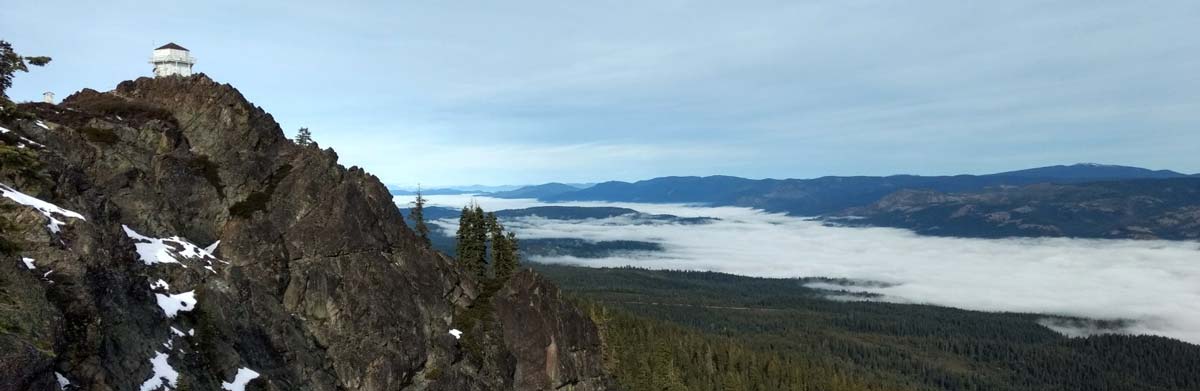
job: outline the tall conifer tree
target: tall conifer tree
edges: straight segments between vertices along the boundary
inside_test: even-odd
[[[431,241],[429,237],[429,229],[425,221],[423,214],[423,208],[426,201],[423,197],[419,185],[418,187],[416,197],[413,203],[413,207],[410,211],[410,217],[414,223],[414,230],[426,247],[431,246]]]
[[[488,223],[483,209],[475,202],[471,214],[471,222],[472,226],[469,240],[472,249],[470,262],[473,262],[477,277],[482,278],[486,276],[487,264],[487,255]]]
[[[471,231],[473,225],[472,218],[472,209],[468,206],[464,206],[461,212],[458,229],[456,233],[456,246],[455,255],[460,263],[474,274],[473,249],[470,238],[472,237]]]
[[[472,201],[472,205],[464,206],[461,213],[458,230],[456,234],[456,255],[459,261],[472,273],[481,278],[486,275],[488,225],[482,208]]]
[[[472,203],[461,210],[459,228],[456,234],[456,251],[458,259],[471,272],[481,279],[486,277],[489,259],[493,270],[493,281],[504,282],[514,273],[519,263],[518,244],[514,233],[506,232],[494,213],[485,213],[478,204]]]
[[[491,261],[493,269],[494,278],[498,281],[504,282],[510,273],[504,269],[507,267],[507,258],[509,255],[509,248],[503,227],[498,221],[494,213],[488,213],[487,217],[489,232],[489,236],[491,240]]]
[[[501,226],[493,232],[493,267],[496,280],[502,283],[508,280],[514,273],[519,264],[518,245],[515,233],[511,232],[505,232],[502,226]]]
[[[313,144],[311,133],[307,127],[303,127],[298,130],[295,140],[296,143],[301,146],[309,146]]]

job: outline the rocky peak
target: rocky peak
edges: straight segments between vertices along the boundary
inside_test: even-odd
[[[84,216],[71,220],[22,205],[0,211],[17,223],[22,250],[6,257],[0,299],[19,304],[0,307],[0,321],[20,331],[0,336],[0,346],[18,354],[0,354],[0,368],[17,368],[0,377],[0,389],[54,389],[60,377],[82,390],[214,389],[248,379],[249,389],[370,390],[419,389],[543,389],[567,384],[581,391],[607,388],[595,326],[532,272],[520,273],[494,297],[477,297],[479,283],[459,269],[452,259],[418,244],[380,180],[360,169],[340,166],[334,151],[296,145],[287,138],[269,113],[250,103],[235,88],[200,75],[188,77],[146,78],[124,82],[111,92],[80,91],[58,105],[24,104],[34,118],[1,125],[34,142],[49,185],[27,195]],[[488,309],[460,338],[449,333],[470,308]],[[67,219],[60,233],[47,230],[44,219]],[[37,270],[20,268],[22,257],[36,258]],[[17,192],[18,178],[0,178]]]

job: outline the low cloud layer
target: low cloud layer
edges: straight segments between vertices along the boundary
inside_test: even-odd
[[[638,256],[586,259],[551,257],[534,259],[540,262],[558,262],[597,266],[636,266],[654,268],[709,270],[751,276],[776,277],[818,276],[873,280],[889,284],[860,287],[864,291],[882,294],[890,301],[934,304],[974,310],[1027,312],[1101,319],[1130,319],[1125,332],[1160,335],[1200,344],[1200,244],[1193,242],[1069,239],[973,239],[928,237],[897,229],[825,227],[818,222],[742,208],[680,205],[581,202],[557,205],[623,206],[650,213],[718,217],[721,221],[699,225],[632,225],[624,218],[570,221],[529,218],[509,224],[523,238],[575,237],[596,240],[637,240],[661,243],[666,251]],[[546,205],[532,200],[504,200],[481,197],[475,198],[485,209],[494,210]],[[471,198],[462,196],[432,196],[432,204],[459,208]],[[439,222],[443,228],[454,229],[452,221]]]

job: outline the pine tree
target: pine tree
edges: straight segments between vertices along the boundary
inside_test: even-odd
[[[483,209],[473,202],[472,205],[464,206],[460,216],[459,227],[456,233],[456,255],[459,262],[463,264],[466,269],[480,278],[484,277],[486,273],[487,240],[489,229]]]
[[[483,210],[476,202],[471,213],[472,227],[469,238],[472,248],[472,258],[469,259],[474,263],[473,268],[477,276],[481,279],[486,276],[487,266],[487,245],[489,228],[487,219]]]
[[[510,231],[506,232],[501,229],[500,242],[504,244],[498,251],[501,255],[494,262],[495,275],[497,280],[501,282],[507,281],[515,272],[519,265],[519,246],[516,234]]]
[[[489,213],[487,218],[489,227],[489,234],[492,244],[491,251],[494,280],[502,284],[507,281],[515,271],[518,261],[516,237],[514,233],[505,231],[503,225],[499,223],[494,213]]]
[[[423,208],[426,201],[423,197],[420,188],[418,186],[416,197],[413,203],[413,207],[410,211],[410,216],[414,223],[414,230],[424,245],[428,247],[431,246],[431,241],[429,237],[429,229],[425,221],[423,214]]]
[[[489,239],[493,239],[493,249],[494,247],[494,241],[498,236],[502,236],[503,232],[503,227],[499,222],[494,212],[489,212],[485,214],[486,227]],[[493,250],[493,261],[495,261],[495,255]]]
[[[478,204],[472,203],[461,210],[459,227],[456,233],[456,254],[459,261],[471,272],[481,279],[487,276],[488,263],[492,263],[493,281],[502,284],[514,274],[519,264],[519,246],[515,233],[507,232],[494,213],[485,213]]]
[[[298,145],[307,147],[313,144],[311,133],[307,127],[301,127],[298,131],[296,136],[295,141]]]
[[[474,264],[468,260],[473,259],[473,249],[470,242],[472,224],[472,211],[468,206],[464,206],[461,212],[460,216],[458,229],[456,233],[456,246],[455,255],[460,263],[466,267],[470,272],[474,273],[473,268]]]
[[[655,345],[650,365],[651,371],[654,375],[652,382],[652,387],[654,390],[673,391],[685,391],[686,387],[683,383],[679,370],[676,366],[674,358],[674,352],[671,346],[666,342],[660,340]]]
[[[589,305],[589,312],[590,318],[597,327],[604,368],[611,373],[615,372],[621,363],[616,352],[622,352],[621,346],[614,341],[611,335],[610,323],[613,319],[609,314],[607,307],[593,305]]]
[[[488,212],[485,216],[486,225],[488,236],[490,261],[493,267],[498,267],[504,254],[505,248],[503,233],[503,227],[498,221],[494,212]]]
[[[10,43],[0,40],[0,99],[7,101],[6,91],[11,86],[14,75],[16,71],[28,72],[28,65],[43,66],[47,64],[51,61],[51,57],[39,56],[34,56],[24,57],[14,52]]]

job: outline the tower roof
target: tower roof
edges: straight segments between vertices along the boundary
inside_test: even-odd
[[[189,50],[179,45],[172,42],[171,42],[167,44],[157,48],[154,50],[171,49],[172,49],[188,51]]]

